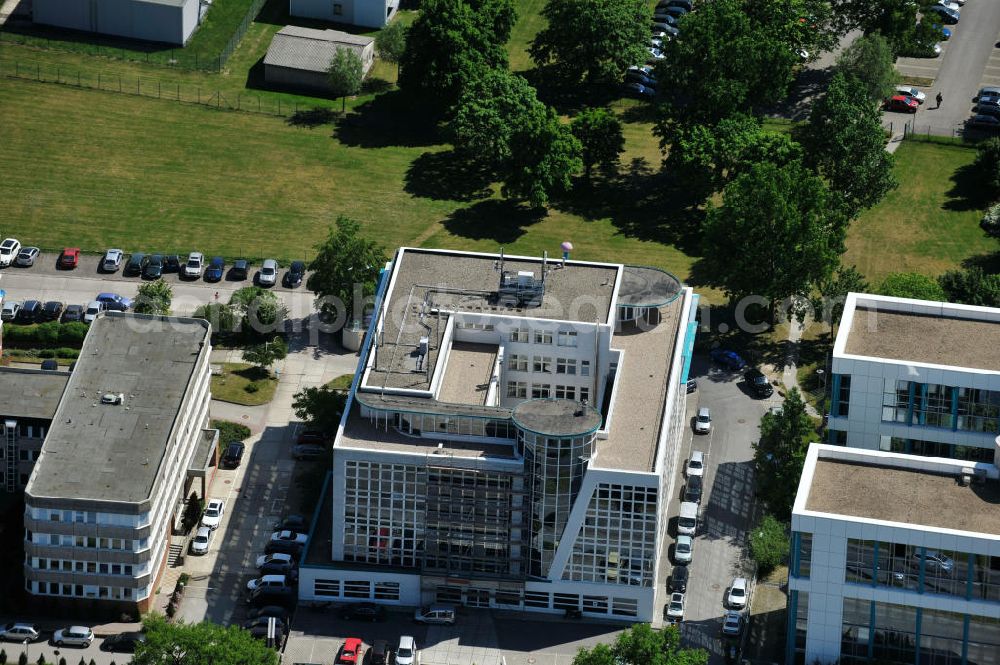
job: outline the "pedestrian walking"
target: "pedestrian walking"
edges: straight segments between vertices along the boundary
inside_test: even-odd
[[[219,293],[217,290],[214,295],[215,302],[219,300]]]
[[[943,100],[943,96],[941,92],[939,91],[936,96],[936,105],[935,109],[940,108],[941,105]]]

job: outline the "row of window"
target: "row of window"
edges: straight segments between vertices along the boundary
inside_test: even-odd
[[[149,537],[136,540],[129,540],[118,538],[112,538],[88,536],[77,536],[64,534],[28,533],[29,541],[41,545],[86,548],[125,551],[123,550],[141,551],[149,547]]]
[[[539,399],[554,397],[558,399],[564,399],[584,401],[590,399],[590,388],[586,386],[531,384],[520,381],[507,381],[507,397],[525,399],[530,395],[532,398]]]
[[[992,448],[973,446],[964,446],[955,444],[885,436],[880,436],[880,450],[925,456],[948,458],[993,463],[994,453]]]
[[[532,356],[530,360],[530,371],[537,373],[552,373],[554,365],[556,374],[571,375],[577,375],[579,369],[579,376],[590,377],[591,365],[590,360],[579,360],[572,358],[555,357],[553,366],[553,358],[548,356]],[[507,370],[512,371],[520,371],[525,372],[529,371],[529,356],[522,354],[510,354],[507,358]]]
[[[314,584],[314,594],[318,597],[331,598],[369,599],[395,601],[400,600],[400,587],[398,582],[374,582],[363,580],[358,581],[333,579],[315,579]]]
[[[33,519],[57,522],[85,524],[98,524],[112,526],[138,527],[148,524],[150,516],[149,512],[138,514],[107,513],[90,511],[59,510],[40,508],[32,508],[27,510]]]
[[[1000,391],[922,383],[899,380],[886,379],[883,392],[882,417],[883,421],[975,432],[994,433],[1000,432]]]
[[[611,614],[626,617],[635,617],[638,613],[638,603],[637,599],[599,596],[572,594],[558,593],[550,594],[545,592],[525,591],[524,596],[524,607],[531,608],[566,610],[579,610],[590,612],[606,613],[610,604]]]
[[[135,593],[133,589],[128,587],[115,587],[68,584],[52,582],[27,582],[26,587],[29,592],[39,595],[115,600],[141,600],[148,596],[148,587]]]
[[[555,339],[559,347],[576,347],[578,343],[577,331],[558,331],[554,338],[552,331],[544,330],[532,330],[530,337],[528,329],[514,329],[510,331],[508,338],[510,342],[523,343],[528,343],[530,339],[534,344],[542,344],[551,345]]]
[[[35,558],[32,565],[36,570],[48,570],[66,572],[72,572],[92,574],[133,576],[134,567],[130,564],[106,563],[91,561],[57,559]],[[148,564],[143,564],[140,568],[140,573],[144,572]]]

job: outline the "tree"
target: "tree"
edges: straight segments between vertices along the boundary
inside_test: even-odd
[[[755,294],[769,299],[772,316],[777,303],[787,298],[807,295],[812,285],[829,276],[843,250],[845,222],[831,203],[832,197],[821,180],[797,162],[781,166],[762,162],[753,165],[725,187],[722,206],[710,208],[703,229],[704,258],[702,262],[708,284],[722,288],[732,300]]]
[[[327,238],[317,246],[317,255],[309,265],[310,274],[307,281],[307,288],[316,294],[316,308],[324,315],[334,319],[344,316],[344,321],[360,321],[363,317],[363,307],[366,299],[374,295],[378,276],[387,259],[382,246],[360,236],[360,223],[340,215],[336,221],[335,228],[329,229]]]
[[[890,95],[901,78],[895,67],[895,56],[889,43],[881,34],[876,33],[858,37],[837,57],[834,71],[843,74],[845,78],[854,77],[860,83],[869,99],[877,104]]]
[[[408,28],[401,20],[393,20],[375,35],[375,49],[381,59],[397,65],[397,76],[399,65],[405,51]]]
[[[977,154],[971,171],[977,175],[985,194],[991,199],[997,199],[1000,195],[1000,137],[992,137],[980,143],[977,147]]]
[[[831,0],[830,5],[838,30],[842,34],[858,29],[867,35],[878,33],[886,39],[896,54],[904,44],[911,40],[918,23],[917,19],[918,3],[907,0],[879,0],[879,2],[870,2],[866,0]]]
[[[842,318],[845,300],[848,292],[865,293],[869,291],[869,285],[862,274],[853,266],[847,267],[841,266],[837,273],[820,280],[816,285],[819,295],[813,299],[813,306],[814,310],[821,320],[829,323],[831,342],[834,334],[834,330]]]
[[[759,524],[750,531],[750,545],[751,553],[758,567],[758,573],[763,576],[768,574],[787,559],[790,547],[789,542],[789,525],[776,519],[773,515],[765,514]]]
[[[889,296],[933,301],[938,302],[945,300],[945,293],[940,284],[933,278],[917,273],[890,273],[883,281],[877,290],[878,294]]]
[[[283,359],[287,356],[288,348],[284,338],[277,336],[269,341],[248,347],[244,350],[242,355],[244,360],[258,367],[262,370],[266,372],[273,363]]]
[[[203,508],[203,504],[196,491],[192,491],[186,503],[184,513],[182,518],[182,522],[186,531],[190,531],[191,528],[197,524],[201,518]]]
[[[830,189],[840,194],[844,212],[849,218],[854,218],[863,210],[873,206],[898,184],[893,174],[894,157],[885,150],[886,140],[878,107],[869,97],[867,88],[856,79],[837,73],[832,78],[826,93],[813,105],[808,123],[793,130],[793,136],[803,145],[806,163],[817,171],[828,182]]]
[[[28,665],[28,658],[26,653],[22,651],[18,658],[18,665]]]
[[[506,45],[516,18],[513,0],[422,0],[420,14],[408,31],[405,48],[400,62],[399,85],[402,90],[416,98],[432,115],[443,116],[447,114],[469,83],[489,68],[506,69],[508,64]]]
[[[221,303],[208,303],[197,308],[192,317],[208,320],[214,333],[229,333],[236,330],[238,322],[238,317],[232,305]]]
[[[680,631],[676,625],[669,625],[660,630],[654,631],[646,622],[631,626],[620,633],[610,647],[605,644],[599,644],[591,649],[580,649],[574,658],[573,665],[705,665],[708,661],[708,652],[703,649],[680,648]]]
[[[754,463],[757,494],[767,506],[768,511],[781,520],[789,520],[809,443],[815,435],[815,427],[806,410],[806,405],[797,389],[793,387],[787,394],[780,412],[764,414],[760,424],[760,438],[754,445]]]
[[[587,108],[580,112],[571,122],[571,131],[580,143],[582,148],[581,155],[586,179],[590,181],[593,165],[599,165],[605,168],[609,168],[618,162],[620,154],[624,151],[624,137],[621,123],[616,115],[604,108]]]
[[[286,307],[278,299],[274,292],[257,286],[248,286],[237,290],[230,296],[229,305],[236,316],[241,317],[240,326],[243,330],[255,333],[259,335],[271,333],[281,328],[288,312]]]
[[[361,89],[364,76],[364,67],[360,56],[351,49],[338,47],[327,70],[327,77],[329,88],[334,95],[342,97],[342,114],[346,109],[346,97],[357,94]]]
[[[275,650],[236,625],[226,627],[209,622],[203,622],[198,624],[170,623],[161,615],[151,614],[142,619],[147,640],[137,645],[132,665],[182,665],[188,663],[211,663],[215,665],[278,665],[278,656]]]
[[[716,0],[699,4],[698,11],[684,16],[680,22],[683,39],[673,39],[664,46],[665,58],[657,68],[658,88],[668,103],[666,119],[680,118],[691,121],[712,123],[737,111],[770,106],[785,97],[798,59],[795,49],[784,41],[782,34],[748,15],[744,0]]]
[[[134,305],[134,312],[143,314],[169,315],[173,294],[172,287],[161,278],[151,282],[146,282],[140,285]]]
[[[946,299],[951,302],[977,306],[994,307],[1000,307],[1000,275],[994,274],[986,274],[979,266],[963,270],[955,270],[947,272],[938,278],[938,282],[944,292]]]
[[[535,108],[525,119],[525,123],[511,137],[511,159],[505,177],[502,189],[504,196],[525,199],[535,206],[545,205],[551,195],[568,191],[571,186],[571,176],[581,171],[583,167],[581,157],[582,147],[568,126],[564,125],[551,107]]]
[[[629,66],[644,61],[647,55],[645,44],[648,40],[649,9],[645,0],[547,0],[541,13],[548,23],[533,39],[529,51],[533,61],[539,68],[552,62],[559,78],[566,83],[576,83],[583,79],[590,82],[619,80]]]
[[[346,402],[347,392],[332,389],[328,385],[318,387],[309,387],[305,388],[294,395],[293,408],[297,417],[328,434],[336,433]]]

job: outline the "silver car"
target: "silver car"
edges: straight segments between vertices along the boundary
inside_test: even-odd
[[[258,283],[262,286],[272,286],[276,283],[278,271],[278,265],[275,259],[267,259],[263,261],[260,271],[258,273]]]
[[[16,622],[5,624],[0,631],[0,639],[15,642],[22,642],[26,641],[33,642],[39,640],[41,636],[41,631],[39,627],[30,623]]]
[[[121,249],[108,249],[102,259],[101,268],[103,272],[110,273],[116,272],[120,267],[123,261],[124,253]]]
[[[53,638],[53,643],[57,646],[79,646],[85,648],[90,646],[94,639],[94,634],[90,628],[82,626],[73,626],[55,631]]]
[[[22,247],[15,260],[16,265],[23,267],[28,267],[33,266],[40,252],[39,247]]]
[[[198,528],[195,536],[191,542],[190,548],[191,554],[201,555],[206,554],[208,550],[212,532],[210,528],[203,526]]]

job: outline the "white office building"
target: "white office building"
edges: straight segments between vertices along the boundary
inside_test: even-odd
[[[829,442],[867,449],[992,462],[994,438],[1000,433],[1000,309],[852,293],[848,295],[833,352],[831,386],[832,403],[829,421]]]
[[[402,248],[384,271],[347,409],[334,444],[332,478],[300,571],[300,598],[307,600],[363,600],[412,606],[435,602],[547,612],[578,610],[589,616],[650,621],[666,546],[667,508],[685,426],[685,381],[695,329],[696,296],[669,274],[655,269],[577,261]]]
[[[789,584],[787,663],[855,665],[868,662],[929,665],[997,665],[1000,661],[1000,473],[995,462],[974,462],[814,444],[808,453],[792,513],[792,555]]]

